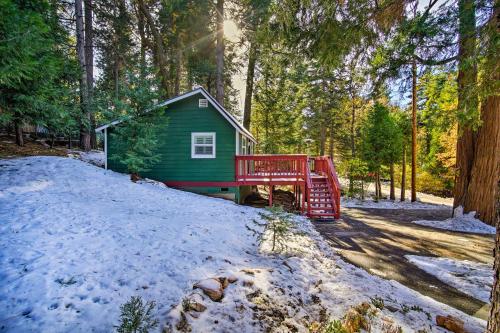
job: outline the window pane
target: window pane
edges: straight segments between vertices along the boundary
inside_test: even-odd
[[[198,155],[212,155],[213,153],[213,146],[195,146],[195,154]]]
[[[204,139],[203,136],[196,136],[195,139],[195,144],[202,144],[204,143]]]
[[[204,149],[204,154],[208,155],[212,155],[213,153],[213,147],[211,146],[205,146]]]
[[[211,136],[208,136],[204,137],[205,141],[204,143],[207,144],[213,144],[213,137]]]

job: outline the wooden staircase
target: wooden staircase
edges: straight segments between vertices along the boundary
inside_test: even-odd
[[[333,164],[329,157],[319,157],[311,159],[312,168],[308,170],[309,175],[307,183],[307,213],[310,218],[325,218],[327,219],[340,217],[340,187],[335,169]]]

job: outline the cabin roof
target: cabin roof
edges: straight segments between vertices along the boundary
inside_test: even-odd
[[[234,127],[237,131],[251,140],[256,143],[256,141],[252,134],[240,124],[236,118],[232,115],[209,94],[202,86],[191,91],[172,98],[165,101],[161,103],[157,104],[146,111],[147,112],[154,110],[161,107],[166,106],[173,103],[200,93],[204,96],[217,111]],[[99,132],[111,126],[113,126],[123,122],[129,118],[120,118],[122,119],[117,119],[107,124],[102,125],[96,128],[95,131]]]

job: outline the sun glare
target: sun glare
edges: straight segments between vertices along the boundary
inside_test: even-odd
[[[225,20],[223,24],[224,34],[226,38],[233,42],[237,41],[238,37],[239,39],[240,32],[239,28],[233,20]]]

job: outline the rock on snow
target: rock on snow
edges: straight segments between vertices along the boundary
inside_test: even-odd
[[[155,314],[163,325],[168,324],[168,316],[192,290],[193,284],[204,279],[219,276],[232,276],[239,281],[228,285],[222,302],[206,302],[207,309],[196,318],[186,318],[194,331],[231,331],[254,332],[271,328],[275,331],[289,331],[292,326],[304,333],[312,321],[341,318],[350,307],[367,301],[376,296],[383,298],[387,305],[400,308],[402,304],[419,306],[431,315],[451,315],[463,319],[468,330],[475,333],[484,330],[485,322],[448,307],[392,281],[386,281],[344,262],[321,237],[306,218],[296,217],[299,232],[290,240],[288,253],[274,256],[261,252],[257,238],[261,210],[237,205],[231,202],[144,183],[137,184],[129,181],[128,176],[104,170],[75,159],[52,157],[32,157],[0,161],[0,312],[0,330],[12,332],[110,332],[119,321],[119,307],[135,294],[157,303]],[[371,332],[379,331],[382,320],[388,320],[408,331],[431,328],[438,331],[434,318],[428,318],[425,313],[413,311],[407,312],[379,310]],[[244,273],[244,269],[254,269],[254,275]]]

